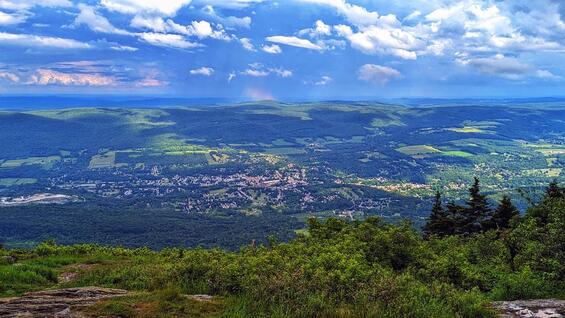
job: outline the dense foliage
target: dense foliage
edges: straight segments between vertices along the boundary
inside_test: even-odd
[[[508,196],[504,195],[496,209],[491,208],[486,196],[480,193],[480,184],[479,179],[475,177],[473,185],[469,190],[469,198],[464,206],[458,205],[453,202],[448,203],[446,210],[443,208],[441,200],[441,192],[436,192],[435,200],[428,221],[424,227],[424,231],[426,235],[433,235],[442,236],[458,234],[466,236],[478,233],[483,233],[493,229],[500,230],[504,230],[509,228],[512,220],[519,217],[519,211],[513,204]],[[548,188],[547,193],[547,197],[552,197],[551,193],[558,193],[553,197],[560,198],[561,191],[555,182],[552,182]]]
[[[222,309],[215,311],[214,315],[228,317],[488,317],[494,315],[487,303],[492,300],[565,296],[565,190],[553,184],[543,201],[529,209],[524,217],[513,217],[508,227],[465,235],[448,235],[441,237],[431,234],[426,239],[408,222],[398,225],[389,224],[376,217],[360,222],[348,222],[332,218],[324,222],[310,218],[308,233],[288,243],[280,243],[272,236],[267,245],[249,245],[236,252],[218,250],[172,248],[157,252],[146,249],[128,249],[91,245],[59,246],[46,242],[32,250],[2,250],[3,258],[0,267],[0,295],[13,295],[29,290],[54,286],[62,266],[70,264],[89,264],[78,269],[78,279],[67,284],[78,286],[97,285],[122,288],[140,292],[130,302],[155,295],[164,307],[177,299],[176,295],[205,293],[219,296],[223,303]],[[119,310],[123,316],[128,317],[127,304],[123,302],[103,306],[103,311]]]

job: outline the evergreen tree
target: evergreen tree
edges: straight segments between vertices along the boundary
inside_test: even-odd
[[[481,232],[488,229],[489,218],[492,217],[492,211],[485,196],[480,193],[480,180],[475,176],[473,186],[469,189],[470,197],[467,203],[467,207],[464,212],[465,214],[462,226],[463,226],[463,231],[469,234]]]
[[[498,206],[493,215],[493,220],[496,228],[501,229],[508,229],[510,226],[510,221],[515,217],[519,215],[519,210],[515,207],[511,201],[510,197],[505,195],[500,202]]]
[[[456,204],[452,201],[446,205],[447,213],[452,223],[452,229],[450,234],[468,234],[467,227],[467,210],[466,208]]]
[[[430,215],[426,224],[423,229],[426,236],[435,235],[442,236],[449,235],[453,233],[453,221],[448,212],[443,208],[441,200],[441,194],[438,190],[435,195],[435,199],[433,207]]]
[[[565,197],[565,193],[564,189],[560,188],[556,180],[553,180],[549,185],[546,191],[547,197],[551,199],[561,198]]]

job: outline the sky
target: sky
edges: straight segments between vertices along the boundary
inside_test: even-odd
[[[0,0],[0,95],[82,94],[135,95],[206,98],[230,98],[244,100],[283,99],[362,99],[428,97],[440,98],[565,96],[565,0],[356,0],[4,0]]]

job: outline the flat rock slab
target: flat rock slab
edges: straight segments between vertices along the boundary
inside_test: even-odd
[[[202,302],[207,302],[212,301],[214,297],[210,295],[201,294],[198,294],[194,295],[187,295],[186,297],[192,300]]]
[[[493,303],[494,308],[501,312],[500,317],[503,318],[565,318],[565,300],[547,299],[542,299],[538,300],[529,300],[507,301],[501,301]]]
[[[75,310],[92,305],[100,300],[124,296],[128,294],[126,290],[91,287],[85,287],[81,288],[70,288],[27,293],[20,297],[0,299],[0,318],[76,318],[83,317]]]

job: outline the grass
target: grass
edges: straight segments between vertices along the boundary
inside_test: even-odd
[[[306,152],[305,150],[301,148],[287,147],[280,147],[278,148],[273,148],[267,149],[266,148],[265,153],[275,155],[292,155],[305,154]]]
[[[562,172],[563,168],[548,168],[546,169],[532,169],[524,170],[523,173],[524,176],[538,176],[550,178],[556,178],[560,176]]]
[[[230,159],[230,157],[228,154],[215,152],[211,152],[206,154],[205,154],[207,162],[210,165],[214,165],[223,164],[227,163]]]
[[[561,155],[565,154],[565,148],[561,145],[552,144],[548,143],[523,143],[522,146],[533,149],[541,153],[546,156],[550,156]]]
[[[51,169],[53,165],[57,162],[61,160],[61,156],[49,156],[45,157],[32,157],[21,159],[5,160],[0,166],[0,168],[9,169],[16,168],[27,165],[40,165],[44,169]]]
[[[442,155],[448,156],[452,156],[459,157],[468,158],[473,156],[473,154],[464,151],[452,150],[450,151],[442,151]]]
[[[0,186],[5,186],[7,187],[21,185],[33,184],[37,183],[37,179],[33,178],[1,178],[0,181]]]
[[[378,119],[373,119],[372,123],[371,121],[371,126],[377,128],[389,127],[394,126],[405,126],[405,124],[398,118],[392,118],[386,119],[376,118]]]
[[[291,146],[294,144],[283,139],[280,138],[273,141],[272,142],[273,145],[279,147],[287,146]]]
[[[464,126],[466,127],[454,128],[448,128],[447,130],[460,133],[485,133],[487,132],[481,129],[481,128],[469,126]]]
[[[77,261],[77,259],[71,256],[49,256],[51,257],[33,258],[13,263],[7,259],[9,258],[0,259],[0,297],[13,296],[21,295],[22,293],[51,287],[57,284],[58,270],[64,266]]]
[[[221,314],[226,307],[224,299],[218,298],[208,301],[198,301],[181,294],[180,290],[173,288],[167,288],[153,293],[142,292],[129,296],[116,298],[100,302],[89,308],[84,312],[89,316],[99,317],[106,316],[116,316],[126,318],[171,318],[192,317],[196,318],[216,316]]]
[[[89,165],[89,169],[93,169],[112,168],[116,167],[116,153],[117,152],[111,151],[104,154],[96,155],[91,158]]]
[[[441,153],[441,151],[437,149],[432,146],[424,145],[415,145],[411,146],[406,146],[398,148],[395,150],[406,155],[410,156],[428,154]]]
[[[539,149],[537,150],[546,156],[563,155],[565,155],[565,148],[554,148],[550,149]]]

